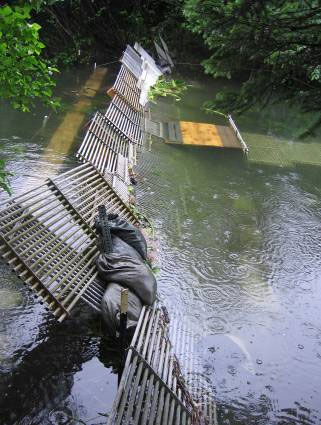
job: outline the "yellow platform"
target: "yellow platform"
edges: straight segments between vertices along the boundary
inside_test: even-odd
[[[185,145],[203,146],[207,146],[220,147],[242,149],[241,145],[234,132],[229,126],[224,126],[205,123],[199,123],[184,121],[180,121],[179,124],[181,135],[181,143]]]

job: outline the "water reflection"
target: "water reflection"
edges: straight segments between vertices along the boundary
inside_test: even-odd
[[[108,412],[117,389],[117,375],[118,359],[117,346],[114,341],[109,341],[103,338],[90,336],[97,331],[98,320],[85,306],[81,306],[75,313],[75,317],[60,325],[47,317],[31,347],[25,347],[21,346],[11,354],[14,361],[12,368],[1,374],[0,389],[2,396],[0,402],[1,424],[28,424],[32,423],[51,424],[72,423],[72,417],[84,420],[97,416],[99,412]],[[61,418],[67,418],[65,423]]]
[[[154,142],[151,152],[145,152],[140,167],[138,202],[154,221],[158,235],[162,270],[158,281],[162,298],[171,311],[179,310],[201,326],[202,342],[200,346],[205,371],[212,381],[219,402],[221,422],[227,424],[302,424],[319,423],[321,418],[320,397],[321,322],[320,318],[321,234],[321,168],[305,166],[286,169],[248,164],[238,152],[195,149],[167,146]],[[0,335],[1,393],[5,395],[0,406],[4,424],[56,423],[71,415],[84,419],[94,417],[99,410],[107,411],[114,394],[115,382],[113,353],[107,350],[114,344],[102,345],[99,338],[85,335],[96,328],[84,328],[84,323],[92,323],[85,309],[79,311],[75,318],[60,326],[53,323],[43,306],[33,300],[20,282],[1,266],[0,290],[2,294],[0,309]],[[43,129],[42,124],[47,111],[41,110],[33,117],[6,112],[1,115],[1,145],[9,161],[9,168],[17,173],[13,180],[13,189],[16,194],[26,190],[26,180],[30,186],[42,183],[43,179],[75,164],[72,146],[69,152],[57,152],[52,148],[44,160],[42,155],[52,134],[64,117],[64,113],[50,118]],[[242,127],[251,133],[269,134],[270,139],[277,133],[291,141],[294,132],[293,115],[274,110],[272,116],[249,115],[240,121]],[[162,104],[158,113],[169,119],[178,118],[212,121],[199,112],[195,93],[208,98],[210,91],[216,89],[209,86],[194,90],[186,111],[183,106]],[[77,94],[88,76],[87,72],[65,74],[61,92],[67,90],[66,102],[71,105],[77,101]],[[276,120],[286,122],[284,128],[292,130],[288,135],[273,127]],[[1,193],[1,201],[7,197]]]
[[[73,317],[61,325],[57,325],[51,315],[47,313],[43,305],[38,302],[4,264],[0,263],[0,408],[0,425],[27,424],[57,425],[64,423],[72,423],[72,417],[85,421],[109,410],[117,388],[118,348],[114,341],[109,341],[101,337],[100,321],[85,305],[80,306]],[[63,74],[58,82],[57,95],[63,96],[63,108],[58,114],[54,114],[40,107],[32,114],[24,114],[13,111],[3,103],[0,104],[0,147],[1,157],[6,159],[8,170],[15,174],[11,179],[13,194],[17,195],[43,183],[44,179],[55,175],[76,165],[74,151],[78,141],[76,136],[73,141],[70,133],[64,140],[54,139],[53,135],[68,113],[79,100],[82,88],[92,73],[92,69],[84,68],[71,70]],[[79,122],[84,119],[84,112],[89,119],[92,110],[106,107],[106,88],[103,84],[97,95],[86,102],[86,110],[79,113]],[[99,79],[99,85],[114,81],[114,72],[108,72],[105,80]],[[6,201],[10,197],[5,193],[0,191],[0,203]],[[82,129],[78,128],[80,138]]]
[[[152,152],[146,154],[148,161],[140,166],[142,188],[138,195],[138,203],[154,220],[160,242],[161,266],[159,285],[162,296],[170,310],[183,312],[192,323],[199,323],[202,339],[199,349],[203,359],[204,371],[210,379],[220,406],[219,416],[223,424],[317,424],[321,419],[319,384],[321,378],[320,365],[321,325],[319,310],[321,274],[321,190],[321,177],[320,168],[306,166],[284,169],[272,166],[249,164],[236,152],[225,152],[213,149],[190,149],[153,142]],[[184,104],[180,104],[180,118],[185,119]],[[203,121],[197,113],[194,118]]]

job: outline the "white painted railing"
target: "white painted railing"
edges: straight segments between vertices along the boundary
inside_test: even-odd
[[[248,147],[242,137],[231,115],[229,113],[228,118],[229,122],[231,126],[234,131],[236,136],[240,142],[243,152],[247,155],[249,151]]]

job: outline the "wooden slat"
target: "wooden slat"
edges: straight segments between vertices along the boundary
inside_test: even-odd
[[[59,321],[63,321],[81,298],[97,310],[99,310],[103,289],[96,280],[97,275],[95,260],[98,255],[98,249],[96,245],[96,237],[93,226],[98,206],[103,203],[109,212],[115,212],[133,224],[138,224],[138,219],[110,186],[100,173],[91,164],[85,164],[52,179],[47,179],[43,185],[9,201],[4,209],[0,211],[0,254],[11,268],[47,305],[49,309]]]
[[[185,145],[204,146],[209,146],[223,148],[230,148],[243,149],[233,130],[228,126],[223,126],[206,123],[201,123],[185,121],[180,121],[176,123],[168,123],[169,135],[169,143],[181,143]]]
[[[242,146],[240,142],[236,136],[234,131],[229,127],[228,126],[224,126],[216,125],[217,130],[223,144],[223,147],[230,148],[242,149]]]

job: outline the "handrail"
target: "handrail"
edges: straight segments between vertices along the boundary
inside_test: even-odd
[[[249,150],[247,145],[243,139],[235,123],[230,114],[228,114],[228,119],[231,126],[234,131],[236,136],[240,142],[242,149],[245,155],[248,155]]]

